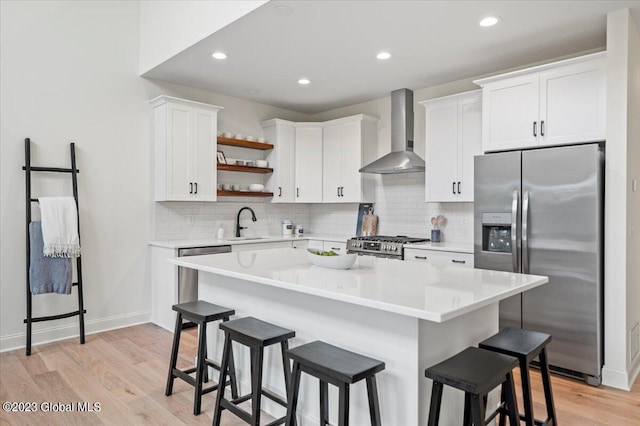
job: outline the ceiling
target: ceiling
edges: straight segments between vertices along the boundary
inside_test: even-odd
[[[143,76],[176,83],[310,114],[388,96],[390,91],[403,87],[418,89],[499,71],[606,46],[606,16],[608,12],[628,7],[640,24],[640,1],[271,1],[149,71]],[[488,28],[479,27],[478,20],[488,15],[498,15],[502,19],[498,25]],[[393,56],[386,61],[376,60],[376,53],[387,50]],[[215,60],[210,55],[215,51],[224,51],[229,57],[224,60]],[[296,82],[303,77],[312,81],[304,87]],[[290,14],[283,13],[283,6],[289,7]]]

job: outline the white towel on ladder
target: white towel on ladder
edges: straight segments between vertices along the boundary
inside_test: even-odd
[[[77,209],[74,197],[39,197],[39,202],[41,214],[42,228],[42,232],[44,244],[44,255],[47,257],[57,257],[68,258],[80,256],[80,246],[78,230],[78,224]]]

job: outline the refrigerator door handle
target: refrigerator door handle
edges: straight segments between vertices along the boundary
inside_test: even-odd
[[[519,194],[517,190],[514,190],[513,193],[511,219],[512,217],[511,226],[511,240],[512,256],[513,272],[519,272],[518,263],[517,238],[517,218],[519,199]]]
[[[528,274],[529,272],[528,240],[528,221],[529,199],[530,198],[529,191],[525,191],[523,198],[522,227],[522,255],[523,273]]]

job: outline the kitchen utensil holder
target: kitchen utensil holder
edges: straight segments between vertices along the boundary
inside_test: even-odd
[[[431,242],[435,242],[436,243],[441,242],[441,230],[437,229],[433,229],[435,230],[431,230]]]

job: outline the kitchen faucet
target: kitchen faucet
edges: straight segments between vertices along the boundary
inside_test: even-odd
[[[251,212],[252,216],[251,218],[253,222],[256,222],[257,220],[255,213],[250,207],[244,207],[239,210],[239,211],[237,215],[236,222],[235,230],[235,234],[236,238],[241,236],[240,231],[243,229],[247,229],[247,227],[241,227],[240,224],[240,216],[243,210],[248,210]]]

